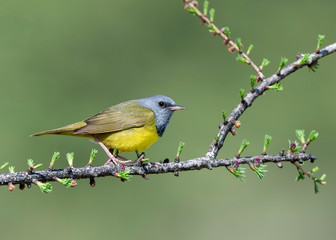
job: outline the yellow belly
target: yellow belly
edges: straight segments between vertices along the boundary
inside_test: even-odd
[[[106,147],[111,148],[117,148],[119,152],[131,152],[140,151],[140,152],[144,151],[156,141],[157,141],[159,137],[155,126],[146,126],[138,128],[134,128],[114,133],[110,133],[102,134],[97,135],[99,139],[103,142]]]

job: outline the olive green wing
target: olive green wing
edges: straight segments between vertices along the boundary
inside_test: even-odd
[[[146,108],[139,104],[137,100],[131,100],[111,107],[83,121],[87,124],[87,125],[74,131],[73,134],[93,134],[110,133],[143,126],[151,122],[155,123],[155,116],[152,110]]]

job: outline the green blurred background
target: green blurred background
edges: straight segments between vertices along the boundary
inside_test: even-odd
[[[61,151],[62,157],[55,165],[59,168],[66,167],[65,153],[75,152],[75,167],[85,166],[92,147],[100,150],[94,163],[101,166],[107,157],[97,146],[85,139],[56,136],[29,138],[30,134],[81,120],[119,102],[159,94],[169,95],[179,104],[186,106],[187,110],[175,114],[163,138],[146,151],[152,162],[174,157],[179,141],[187,143],[181,157],[183,161],[203,155],[217,132],[222,109],[232,110],[239,103],[239,88],[248,89],[251,68],[236,61],[217,38],[213,38],[197,18],[184,11],[182,1],[68,1],[13,1],[1,0],[0,5],[1,139],[1,163],[8,161],[19,171],[26,169],[26,160],[30,158],[46,167],[54,151]],[[128,184],[111,177],[96,179],[97,187],[91,188],[87,180],[80,180],[76,188],[68,189],[55,182],[52,194],[44,194],[34,185],[30,190],[9,192],[5,186],[1,188],[1,203],[0,226],[1,238],[68,239],[188,239],[334,239],[336,219],[335,200],[335,173],[334,141],[336,132],[334,91],[336,75],[335,54],[323,59],[319,70],[315,74],[305,68],[285,79],[283,92],[268,92],[256,101],[241,119],[242,125],[235,137],[228,137],[218,157],[233,157],[244,137],[252,143],[244,154],[253,155],[261,153],[264,135],[268,134],[274,137],[268,153],[276,154],[287,146],[289,138],[294,139],[294,129],[319,130],[320,138],[310,146],[308,152],[319,157],[315,164],[305,164],[307,171],[317,164],[327,175],[328,185],[320,188],[321,192],[315,196],[312,181],[294,182],[298,171],[287,163],[282,170],[273,165],[268,166],[269,172],[262,182],[252,172],[247,172],[246,183],[239,182],[223,168],[181,173],[178,179],[171,174],[151,176],[149,182],[135,176]],[[272,63],[263,71],[268,76],[276,71],[281,56],[287,57],[292,62],[298,52],[311,52],[315,50],[317,34],[326,34],[325,45],[336,41],[335,0],[326,0],[317,2],[311,0],[285,1],[227,1],[213,0],[210,5],[216,9],[215,22],[220,26],[229,26],[234,38],[241,37],[245,46],[253,42],[255,47],[250,57],[258,63],[266,56]]]

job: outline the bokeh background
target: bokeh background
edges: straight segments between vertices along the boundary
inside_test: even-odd
[[[65,153],[75,152],[75,166],[85,166],[92,147],[100,150],[94,163],[101,166],[107,158],[97,145],[85,139],[58,136],[28,137],[32,133],[65,125],[88,117],[110,106],[123,101],[159,94],[169,95],[179,104],[186,106],[187,110],[175,114],[163,138],[148,149],[147,154],[152,162],[174,157],[179,141],[187,143],[181,157],[183,161],[203,155],[217,132],[222,109],[232,110],[239,102],[239,88],[249,89],[249,76],[254,73],[249,67],[235,60],[236,55],[229,54],[219,38],[213,38],[197,19],[184,10],[182,1],[91,1],[83,0],[35,1],[13,1],[1,0],[0,5],[0,55],[1,163],[8,161],[19,171],[26,170],[26,160],[30,158],[46,167],[54,151],[60,151],[62,156],[55,166],[59,168],[66,167]],[[228,137],[218,157],[233,157],[244,137],[252,142],[244,154],[253,155],[261,153],[264,135],[268,134],[274,137],[268,153],[276,154],[283,148],[287,148],[289,139],[295,139],[294,129],[319,130],[320,138],[310,146],[308,152],[319,157],[315,164],[304,164],[307,171],[318,164],[322,173],[327,173],[328,184],[320,189],[320,194],[314,194],[312,181],[294,182],[298,171],[287,163],[282,170],[273,165],[268,166],[269,173],[261,182],[255,174],[248,171],[245,183],[238,181],[223,168],[181,173],[178,179],[171,174],[151,176],[149,182],[135,176],[128,184],[111,177],[96,179],[97,187],[91,188],[87,180],[80,180],[76,188],[68,189],[54,182],[52,194],[44,194],[34,185],[30,190],[9,192],[6,187],[1,187],[0,233],[2,239],[93,239],[219,239],[334,239],[336,219],[335,200],[336,196],[335,183],[336,160],[334,155],[336,127],[335,101],[336,75],[334,54],[323,59],[319,70],[313,74],[306,67],[285,79],[283,92],[268,92],[256,101],[241,118],[242,126],[235,137]],[[245,46],[252,43],[255,47],[250,57],[258,63],[266,56],[272,63],[263,71],[268,76],[276,71],[281,57],[286,57],[292,62],[298,52],[314,52],[318,33],[326,35],[325,45],[336,41],[335,1],[325,0],[317,2],[311,0],[285,1],[227,1],[213,0],[210,5],[216,9],[215,22],[220,26],[230,26],[233,38],[241,37]]]

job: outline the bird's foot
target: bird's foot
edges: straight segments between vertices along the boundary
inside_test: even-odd
[[[105,166],[109,164],[111,162],[112,162],[116,165],[120,164],[124,165],[126,163],[133,163],[133,162],[132,160],[128,160],[124,161],[118,159],[114,157],[115,158],[112,158],[108,159],[104,165]]]
[[[146,157],[145,153],[143,151],[142,153],[138,155],[137,153],[137,158],[138,156],[137,160],[134,161],[134,165],[138,166],[142,166],[144,163],[144,161],[143,161]]]

